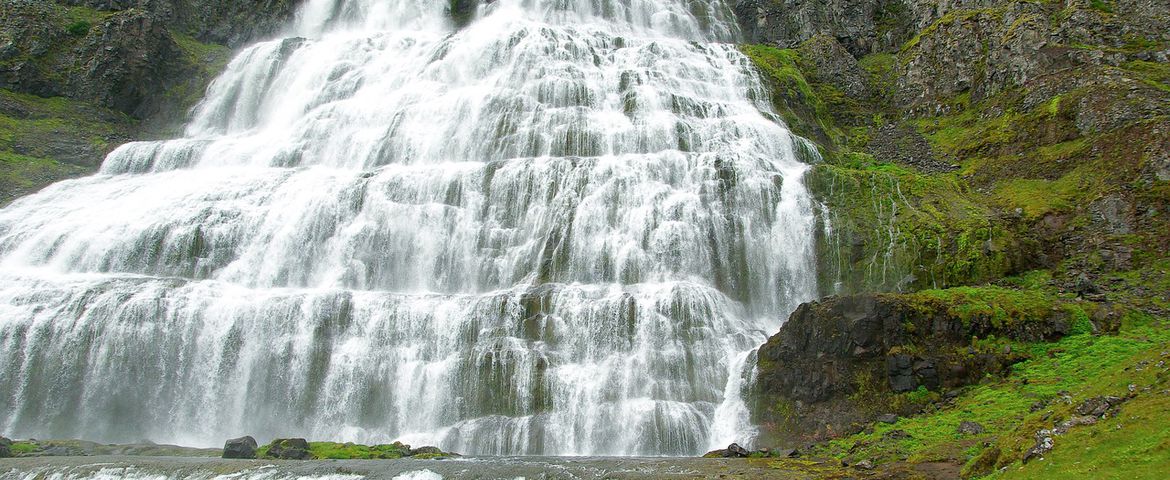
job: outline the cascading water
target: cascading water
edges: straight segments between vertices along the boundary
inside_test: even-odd
[[[242,434],[372,442],[399,440],[482,454],[690,455],[753,436],[740,391],[751,369],[744,361],[791,309],[815,295],[812,204],[801,182],[800,144],[769,111],[767,95],[742,55],[730,44],[736,30],[727,6],[716,0],[500,0],[480,7],[477,20],[461,30],[449,25],[442,1],[309,0],[287,38],[259,43],[238,54],[198,108],[183,140],[126,144],[110,155],[96,176],[57,183],[0,211],[0,426],[9,436],[213,445]]]

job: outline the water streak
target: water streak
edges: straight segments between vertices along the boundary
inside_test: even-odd
[[[813,206],[802,184],[801,144],[770,111],[766,92],[734,45],[735,25],[724,2],[696,0],[500,0],[480,7],[474,22],[460,30],[449,24],[441,1],[309,0],[286,37],[256,44],[238,53],[198,107],[183,139],[126,144],[108,156],[99,175],[56,184],[0,210],[0,429],[16,436],[213,445],[242,434],[379,442],[397,440],[483,454],[690,455],[753,435],[741,394],[749,368],[745,359],[796,305],[814,296]]]

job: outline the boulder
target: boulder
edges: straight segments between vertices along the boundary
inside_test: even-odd
[[[899,417],[894,414],[885,414],[877,416],[876,421],[883,423],[890,424],[897,423]]]
[[[962,421],[958,428],[958,433],[966,435],[975,435],[982,434],[985,430],[983,426],[977,422],[967,421]]]
[[[1105,415],[1125,401],[1124,399],[1114,396],[1097,396],[1085,400],[1076,408],[1076,412],[1081,415],[1086,416],[1100,417]]]
[[[979,382],[986,377],[1009,374],[1011,365],[1029,357],[1026,352],[999,348],[977,349],[970,347],[970,339],[994,337],[1029,342],[1055,340],[1067,334],[1071,323],[1065,309],[1045,309],[1045,317],[1015,322],[992,322],[990,316],[964,318],[954,313],[953,303],[965,300],[906,294],[899,295],[877,294],[829,297],[800,305],[772,338],[757,351],[758,380],[753,390],[756,420],[766,427],[757,441],[779,447],[793,447],[801,442],[820,441],[851,430],[851,423],[866,424],[875,420],[870,402],[921,389],[941,393]],[[884,413],[906,416],[922,405],[891,408]],[[890,422],[895,417],[884,417],[878,421]]]
[[[736,443],[732,443],[727,447],[728,448],[710,451],[703,455],[704,458],[743,458],[749,456],[750,452]]]
[[[257,442],[252,436],[245,436],[240,438],[230,439],[225,442],[222,458],[229,459],[252,459],[256,458],[256,454]]]
[[[290,439],[275,439],[269,446],[267,457],[278,459],[305,460],[314,458],[309,451],[310,448],[308,442],[302,438],[292,438]]]
[[[746,449],[740,446],[736,443],[732,443],[726,449],[730,456],[735,457],[740,457],[740,458],[749,456],[750,452]]]
[[[413,456],[423,454],[439,455],[443,455],[445,453],[437,447],[431,446],[422,446],[424,447],[414,448],[409,450],[409,456]]]
[[[0,436],[0,458],[8,458],[12,456],[11,449],[11,445],[12,443],[10,439]]]

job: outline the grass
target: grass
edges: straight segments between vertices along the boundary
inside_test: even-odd
[[[418,459],[424,459],[445,458],[451,456],[446,453],[422,453],[412,456],[410,447],[398,442],[392,444],[366,445],[351,443],[323,442],[309,442],[309,451],[314,459],[395,459],[407,457]],[[268,444],[257,448],[257,458],[265,458],[272,444]]]
[[[10,450],[14,456],[26,455],[40,450],[40,448],[35,442],[27,441],[15,441],[10,445]]]
[[[774,110],[795,133],[818,143],[828,153],[844,142],[845,134],[834,125],[830,109],[823,96],[839,100],[845,96],[828,85],[819,85],[817,89],[807,80],[805,73],[813,67],[803,60],[798,51],[793,49],[781,49],[765,45],[741,45],[740,50],[752,62],[772,91],[771,98]]]
[[[1057,300],[1043,291],[1028,289],[1024,290],[1007,288],[996,286],[984,286],[976,287],[967,286],[940,290],[924,290],[909,294],[904,294],[903,298],[909,299],[914,307],[924,312],[945,311],[948,315],[961,319],[966,326],[978,319],[989,319],[994,327],[998,328],[1029,321],[1048,318],[1050,311],[1057,305]]]
[[[910,462],[952,461],[966,464],[966,475],[985,475],[1005,466],[1004,478],[1055,478],[1061,474],[1075,478],[1156,478],[1170,466],[1170,455],[1165,454],[1170,443],[1170,419],[1164,416],[1170,397],[1165,393],[1168,370],[1155,368],[1170,348],[1170,331],[1160,320],[1131,311],[1117,336],[1096,336],[1086,333],[1069,336],[1055,343],[1014,343],[1014,348],[1030,353],[1032,359],[1015,365],[1012,376],[969,387],[949,406],[914,417],[903,418],[893,425],[875,423],[872,431],[834,440],[814,452],[842,459],[871,459],[881,462]],[[1130,384],[1152,387],[1121,407],[1121,415],[1093,426],[1076,427],[1068,434],[1056,438],[1056,449],[1042,461],[1023,464],[1020,459],[1033,442],[1033,435],[1039,428],[1051,428],[1053,419],[1063,420],[1083,399],[1100,395],[1125,395]],[[962,435],[957,430],[961,421],[975,421],[986,429],[979,435]],[[904,439],[890,440],[890,432],[898,430],[909,435]],[[1033,412],[1036,404],[1044,406]],[[1136,365],[1148,366],[1140,371]]]

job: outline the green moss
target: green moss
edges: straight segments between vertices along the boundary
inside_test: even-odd
[[[6,204],[14,195],[38,189],[47,184],[60,179],[81,175],[89,171],[82,167],[66,164],[50,159],[32,157],[20,155],[5,151],[0,151],[0,206]]]
[[[37,452],[41,450],[40,446],[36,443],[31,441],[15,441],[10,445],[10,450],[14,456],[19,456],[26,455]]]
[[[1157,393],[1167,383],[1167,370],[1154,368],[1170,340],[1170,331],[1160,322],[1146,315],[1130,312],[1121,333],[1115,336],[1071,335],[1056,343],[1014,344],[1017,349],[1029,351],[1033,359],[1015,365],[1012,376],[968,388],[949,406],[901,420],[895,425],[875,424],[872,432],[848,436],[833,441],[813,452],[841,458],[872,458],[880,462],[907,462],[954,461],[965,463],[964,478],[996,472],[999,467],[1010,467],[1000,475],[1010,478],[1050,478],[1075,473],[1072,478],[1100,478],[1092,472],[1118,472],[1118,478],[1159,478],[1150,474],[1166,471],[1170,458],[1164,454],[1170,438],[1170,421],[1164,414],[1168,397]],[[1056,447],[1043,462],[1020,463],[1024,451],[1032,446],[1036,430],[1052,427],[1054,420],[1065,419],[1082,399],[1099,395],[1126,395],[1130,384],[1153,387],[1122,406],[1121,414],[1094,426],[1079,427],[1056,439]],[[979,435],[962,435],[956,430],[961,421],[975,421],[986,429]],[[895,429],[908,433],[909,439],[894,441],[882,438]],[[1037,402],[1045,407],[1033,411]],[[1065,393],[1071,401],[1060,400]]]
[[[794,133],[814,141],[827,152],[835,150],[845,140],[845,134],[834,124],[830,110],[823,96],[838,101],[844,101],[844,94],[827,84],[815,87],[809,83],[804,72],[812,68],[800,55],[798,51],[791,49],[781,49],[764,45],[741,45],[740,49],[758,70],[767,85],[771,87],[771,98],[774,109]]]
[[[1170,64],[1137,60],[1121,65],[1125,70],[1137,74],[1144,82],[1161,90],[1170,92]]]
[[[908,63],[913,56],[907,54],[916,48],[923,37],[928,37],[936,34],[938,30],[944,26],[948,26],[964,22],[977,16],[984,15],[988,15],[1000,19],[1006,10],[1006,7],[994,7],[996,8],[974,9],[959,9],[953,10],[947,13],[921,31],[909,40],[901,47],[900,52],[903,64]]]
[[[993,326],[1000,327],[1048,318],[1051,310],[1056,305],[1056,300],[1048,294],[1040,290],[1022,290],[993,286],[959,287],[942,290],[926,290],[904,295],[914,307],[924,312],[944,311],[968,324],[977,319],[989,319]]]
[[[400,443],[369,446],[351,443],[317,442],[310,442],[310,451],[315,458],[320,459],[392,459],[404,457],[409,455],[409,447]]]
[[[981,282],[997,278],[1011,270],[1017,262],[1009,253],[1020,245],[1015,235],[996,219],[992,211],[972,200],[959,179],[951,174],[921,174],[889,163],[867,163],[872,157],[852,155],[848,165],[817,165],[806,176],[806,183],[817,198],[828,207],[824,220],[827,232],[819,246],[823,294],[936,288]]]
[[[1106,13],[1111,13],[1113,12],[1112,8],[1110,4],[1107,0],[1090,0],[1090,7],[1095,10]]]
[[[451,454],[445,452],[441,453],[422,453],[412,456],[410,446],[397,442],[390,444],[366,445],[351,443],[323,442],[309,442],[309,452],[314,459],[397,459],[407,457],[418,459],[448,458]],[[257,458],[266,458],[273,444],[272,443],[257,448]]]
[[[92,27],[90,22],[82,20],[71,23],[66,26],[66,32],[74,36],[84,36],[88,34]]]

